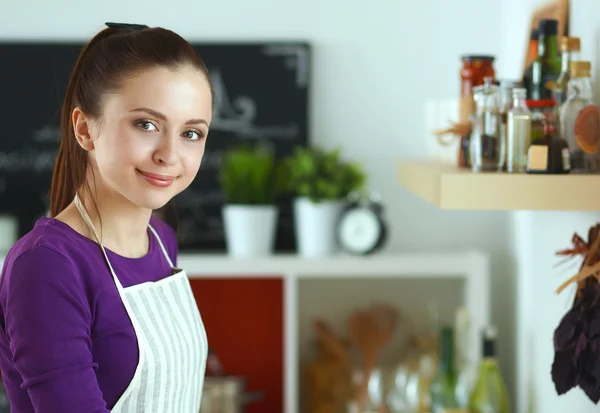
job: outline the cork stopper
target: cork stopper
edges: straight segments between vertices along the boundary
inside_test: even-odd
[[[572,77],[591,77],[591,62],[587,61],[570,61],[569,72]]]
[[[567,51],[574,52],[574,51],[578,52],[581,50],[580,45],[580,38],[578,37],[573,37],[565,36],[560,38],[560,50],[563,52],[569,52]]]

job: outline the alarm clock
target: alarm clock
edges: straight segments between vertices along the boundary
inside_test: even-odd
[[[353,255],[366,255],[371,254],[382,248],[387,238],[388,232],[387,225],[383,217],[383,208],[380,202],[371,197],[354,195],[350,197],[348,203],[341,212],[336,227],[336,238],[339,246],[343,251]]]

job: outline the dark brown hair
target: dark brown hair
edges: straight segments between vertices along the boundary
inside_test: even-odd
[[[67,87],[62,108],[61,121],[62,135],[52,179],[50,195],[50,216],[55,217],[72,202],[77,191],[82,189],[93,199],[92,189],[86,179],[86,172],[88,165],[88,155],[77,142],[72,121],[72,114],[75,107],[79,107],[86,114],[98,119],[102,113],[104,99],[108,94],[117,92],[128,77],[143,69],[154,67],[164,67],[175,68],[188,65],[197,69],[209,78],[207,67],[192,45],[174,32],[161,28],[126,29],[114,28],[106,28],[98,33],[82,50],[76,63]]]

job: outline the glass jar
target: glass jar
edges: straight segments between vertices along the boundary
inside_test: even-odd
[[[472,169],[474,172],[487,171],[501,171],[504,165],[505,157],[505,140],[502,134],[499,110],[499,96],[498,87],[492,84],[493,79],[487,76],[484,80],[484,85],[475,88],[476,119],[473,126],[473,132],[470,139],[470,144],[469,151]]]
[[[526,104],[531,112],[531,143],[534,143],[538,139],[540,139],[545,136],[544,127],[544,118],[555,115],[555,101],[551,98],[546,100],[527,100]]]
[[[462,67],[460,71],[461,85],[461,92],[459,122],[468,122],[469,117],[475,114],[474,89],[484,84],[484,77],[492,77],[492,82],[495,81],[495,71],[493,65],[495,58],[492,56],[478,56],[468,55],[462,57]]]
[[[484,78],[491,77],[493,83],[495,80],[495,70],[493,65],[495,58],[494,56],[486,56],[469,55],[461,57],[463,66],[460,71],[461,83],[461,97],[469,96],[469,97],[473,96],[474,88],[484,84]]]

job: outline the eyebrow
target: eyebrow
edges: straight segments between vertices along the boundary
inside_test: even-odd
[[[139,107],[141,108],[136,108],[129,111],[132,112],[145,112],[149,114],[166,122],[167,120],[167,116],[155,110],[149,108],[143,107]],[[198,119],[192,119],[188,120],[185,124],[187,125],[191,125],[204,124],[208,127],[208,122],[205,120],[200,118]]]

